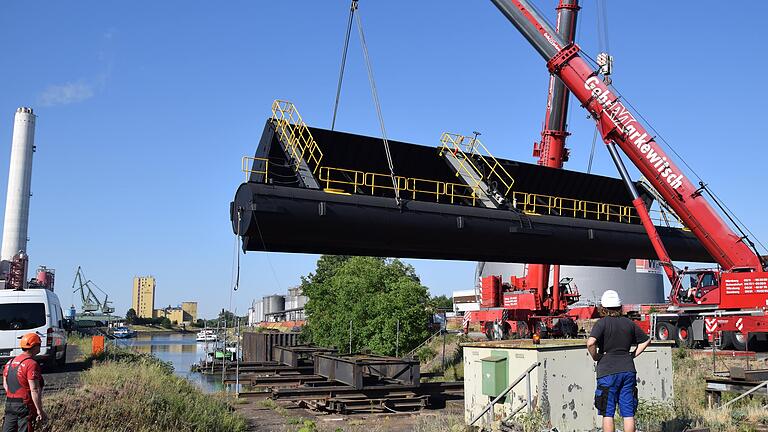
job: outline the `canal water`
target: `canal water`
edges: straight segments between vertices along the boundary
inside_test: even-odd
[[[206,343],[197,343],[195,333],[161,333],[157,334],[145,333],[129,339],[115,339],[115,343],[122,346],[130,347],[139,352],[151,354],[163,361],[170,362],[173,366],[175,374],[189,380],[206,392],[213,392],[224,391],[225,387],[221,381],[221,376],[204,375],[197,372],[190,372],[191,365],[198,362],[206,357]]]

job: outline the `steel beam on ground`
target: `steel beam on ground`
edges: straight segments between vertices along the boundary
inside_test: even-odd
[[[312,362],[315,354],[333,354],[337,352],[337,350],[332,348],[325,348],[306,345],[299,345],[295,346],[274,346],[272,349],[272,358],[277,362],[297,368],[302,361],[308,364]]]
[[[420,380],[419,361],[412,359],[404,359],[387,357],[352,355],[348,356],[339,356],[319,354],[315,356],[315,374],[324,376],[330,380],[340,382],[358,389],[362,389],[366,378],[393,380],[405,385],[418,385]]]

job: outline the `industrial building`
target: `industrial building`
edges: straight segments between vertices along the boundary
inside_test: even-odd
[[[154,318],[161,318],[165,317],[175,324],[190,324],[197,321],[197,302],[184,302],[179,306],[172,307],[169,305],[168,307],[154,310],[153,315]]]
[[[307,301],[307,297],[303,295],[300,287],[288,288],[288,295],[279,295],[277,294],[265,296],[261,299],[253,300],[252,304],[248,311],[248,326],[255,326],[263,322],[301,321],[305,320],[304,307]]]
[[[133,278],[132,297],[132,307],[135,311],[138,317],[143,318],[153,318],[154,314],[154,305],[155,297],[156,281],[153,276],[137,276]]]

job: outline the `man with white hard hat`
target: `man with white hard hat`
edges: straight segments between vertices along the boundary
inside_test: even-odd
[[[624,432],[636,432],[634,417],[638,405],[636,371],[633,359],[641,354],[650,343],[650,338],[639,328],[635,322],[622,315],[621,299],[615,290],[607,290],[602,294],[600,311],[603,316],[594,326],[587,341],[587,348],[591,356],[597,363],[597,383],[595,395],[595,406],[602,417],[603,431],[614,432],[614,415],[617,405],[624,424]],[[637,347],[633,352],[629,351],[633,345]]]

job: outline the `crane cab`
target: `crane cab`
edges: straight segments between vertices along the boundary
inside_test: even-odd
[[[721,271],[713,269],[699,269],[691,271],[687,270],[680,272],[677,283],[671,294],[672,303],[679,307],[692,306],[700,307],[703,306],[710,306],[717,308],[720,301],[720,287]]]

